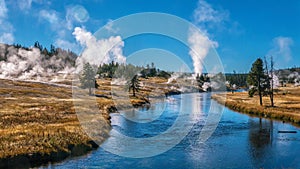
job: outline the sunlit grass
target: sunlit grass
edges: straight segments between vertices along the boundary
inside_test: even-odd
[[[134,98],[125,86],[115,85],[111,85],[111,79],[98,79],[99,88],[95,90],[95,96],[89,96],[87,89],[76,88],[77,97],[73,98],[72,87],[64,87],[34,82],[17,81],[0,79],[0,153],[0,158],[4,158],[27,154],[49,154],[53,152],[70,152],[70,145],[85,145],[89,146],[90,140],[96,140],[97,143],[101,143],[109,136],[110,126],[110,118],[109,113],[150,104],[149,100],[155,101],[155,98],[165,97],[165,93],[169,92],[171,87],[164,78],[151,78],[147,79],[141,79],[142,86]],[[75,86],[80,84],[72,82]],[[72,84],[68,81],[67,85]]]
[[[77,118],[73,104],[72,93],[71,88],[61,87],[39,83],[17,81],[5,80],[1,80],[0,91],[0,99],[1,103],[0,108],[0,158],[11,157],[18,155],[39,153],[40,154],[50,154],[51,152],[70,151],[69,146],[72,145],[80,145],[84,144],[88,146],[88,142],[92,140],[83,130]],[[108,115],[106,115],[106,119],[102,118],[109,127]],[[108,136],[109,130],[108,127],[102,131]],[[105,137],[102,138],[104,141]]]
[[[263,101],[264,105],[262,106],[259,105],[259,99],[256,94],[253,98],[249,97],[247,92],[231,93],[226,93],[226,106],[234,110],[241,112],[260,116],[265,117],[272,118],[280,120],[287,121],[300,125],[300,87],[295,87],[290,85],[287,87],[282,87],[275,91],[274,99],[274,103],[275,107],[271,107],[271,105],[269,97],[263,97]],[[220,97],[225,94],[219,94],[211,97],[220,102]]]

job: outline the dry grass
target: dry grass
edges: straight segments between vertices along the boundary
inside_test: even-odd
[[[150,78],[148,79],[141,79],[143,86],[135,97],[121,86],[115,85],[111,85],[111,79],[104,79],[96,80],[100,87],[95,91],[96,97],[88,96],[88,90],[76,88],[77,97],[73,98],[72,88],[33,82],[16,81],[0,79],[0,169],[2,160],[12,157],[23,156],[27,157],[31,154],[50,155],[54,152],[65,152],[70,154],[71,148],[77,145],[82,145],[91,146],[91,140],[96,140],[96,143],[100,143],[106,139],[110,130],[110,117],[108,113],[122,109],[128,109],[134,107],[139,107],[145,105],[149,105],[149,101],[154,102],[156,98],[163,97],[169,92],[172,85],[166,83],[168,79],[158,78]],[[73,82],[73,85],[79,85]],[[68,85],[72,84],[68,81]]]
[[[263,97],[263,101],[264,105],[262,106],[259,105],[259,99],[257,95],[252,98],[248,97],[248,92],[234,93],[226,93],[226,101],[225,105],[231,109],[241,112],[265,117],[270,118],[291,122],[297,125],[300,125],[300,87],[288,86],[290,87],[283,87],[279,89],[275,92],[274,101],[275,107],[271,107],[270,101],[269,97]],[[213,95],[212,98],[220,102],[223,94]]]
[[[116,85],[111,85],[111,79],[104,79],[98,80],[99,87],[95,92],[98,97],[87,96],[87,90],[80,89],[76,90],[79,95],[76,99],[72,98],[72,90],[71,88],[32,82],[17,81],[0,79],[0,159],[27,154],[49,154],[53,152],[65,151],[69,152],[69,145],[87,144],[91,140],[97,140],[97,143],[101,142],[107,137],[110,130],[109,119],[109,112],[122,108],[138,107],[149,103],[149,97],[154,97],[163,96],[168,90],[167,80],[160,78],[152,78],[148,79],[140,79],[143,83],[147,84],[138,92],[136,97],[132,97],[129,92]],[[92,126],[95,130],[93,131],[89,130]],[[88,130],[88,133],[83,132]],[[97,110],[95,112],[95,105]]]
[[[17,81],[5,80],[1,79],[0,84],[0,159],[21,155],[36,154],[49,154],[53,152],[70,152],[70,145],[87,145],[91,140],[81,128],[74,109],[71,88],[61,87],[39,83]],[[108,115],[107,117],[101,119],[109,125]],[[106,127],[103,132],[108,133],[110,128]],[[104,136],[101,140],[105,140]]]

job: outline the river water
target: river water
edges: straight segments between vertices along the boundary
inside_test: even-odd
[[[200,141],[201,132],[205,125],[208,118],[208,114],[215,102],[211,100],[209,93],[195,93],[189,94],[170,96],[162,103],[154,103],[149,110],[138,110],[121,114],[112,114],[112,122],[113,130],[129,137],[133,137],[142,139],[154,137],[160,135],[172,127],[180,115],[182,104],[186,107],[185,111],[191,111],[198,109],[195,114],[189,114],[188,118],[178,122],[184,123],[190,132],[177,144],[165,152],[151,157],[139,158],[131,158],[122,156],[121,148],[127,140],[120,140],[116,141],[114,137],[108,139],[104,144],[104,148],[100,148],[84,156],[69,158],[62,162],[41,167],[42,168],[99,168],[103,169],[114,168],[123,168],[127,169],[142,168],[163,168],[181,169],[236,168],[238,169],[243,168],[300,168],[300,129],[286,123],[253,117],[235,112],[226,108],[220,116],[220,120],[213,133],[205,142]],[[130,148],[133,152],[144,148],[145,152],[158,152],[163,149],[164,143],[159,141],[152,144],[147,143],[142,146],[137,144],[136,147],[130,144],[124,150],[126,156],[139,157],[135,154],[130,154]],[[119,151],[119,156],[109,152],[109,147]],[[177,138],[181,133],[169,134]],[[280,133],[283,131],[292,131],[298,133]],[[189,100],[182,102],[183,96]],[[164,145],[169,147],[169,143]],[[184,129],[176,131],[185,131]]]

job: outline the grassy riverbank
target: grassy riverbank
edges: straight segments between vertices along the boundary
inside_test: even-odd
[[[82,129],[77,118],[73,105],[72,95],[72,91],[70,87],[61,87],[54,85],[40,83],[6,80],[0,79],[0,99],[1,103],[0,107],[0,168],[27,168],[31,166],[36,166],[51,161],[59,161],[71,155],[82,155],[98,146],[85,133]],[[105,134],[102,139],[103,141],[107,137],[110,130],[109,119],[109,115],[99,117],[107,125],[102,129]],[[107,110],[102,113],[107,114]]]
[[[257,95],[252,98],[249,97],[247,92],[231,93],[226,93],[226,99],[225,103],[222,100],[225,94],[217,94],[212,96],[213,99],[221,103],[225,104],[226,107],[238,112],[245,113],[252,115],[275,119],[287,122],[290,122],[296,125],[300,125],[300,87],[289,86],[287,87],[283,87],[278,89],[275,93],[274,102],[276,107],[270,107],[270,102],[269,97],[263,97],[263,101],[264,105],[262,106],[259,105],[259,99]]]
[[[0,99],[1,103],[0,108],[0,168],[27,168],[51,162],[59,161],[64,159],[71,155],[82,155],[98,146],[91,140],[96,140],[98,144],[105,140],[109,135],[110,127],[110,118],[109,113],[123,108],[126,109],[148,105],[156,99],[164,97],[166,94],[180,92],[171,84],[167,84],[167,79],[161,78],[151,78],[149,79],[141,79],[142,86],[136,97],[133,97],[119,85],[111,85],[111,79],[101,79],[97,80],[99,87],[95,92],[95,96],[87,96],[87,89],[83,90],[78,88],[78,93],[85,93],[83,98],[72,98],[71,82],[62,82],[62,85],[33,82],[17,81],[0,79]],[[86,133],[83,127],[93,127],[97,133]],[[90,116],[90,112],[94,112],[93,106],[96,102],[99,111]]]

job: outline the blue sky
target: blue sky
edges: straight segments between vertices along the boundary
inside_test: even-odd
[[[154,0],[150,1],[140,0],[94,0],[62,1],[54,0],[50,1],[46,0],[0,0],[0,42],[9,43],[18,43],[27,46],[32,46],[35,40],[48,47],[52,44],[62,47],[71,49],[79,53],[80,47],[73,34],[75,26],[83,28],[87,31],[93,33],[110,21],[131,14],[142,12],[160,12],[175,15],[191,22],[205,32],[210,39],[218,44],[216,49],[227,73],[235,70],[238,72],[248,72],[253,61],[258,57],[273,55],[274,56],[276,68],[283,68],[296,66],[300,66],[300,1],[296,0],[263,0],[259,1],[249,0],[191,0],[187,1],[181,0]],[[188,57],[188,51],[187,47],[177,48],[174,42],[153,37],[148,40],[138,37],[131,39],[124,40],[124,55],[130,55],[138,49],[149,48],[161,48],[175,53],[184,57]]]

